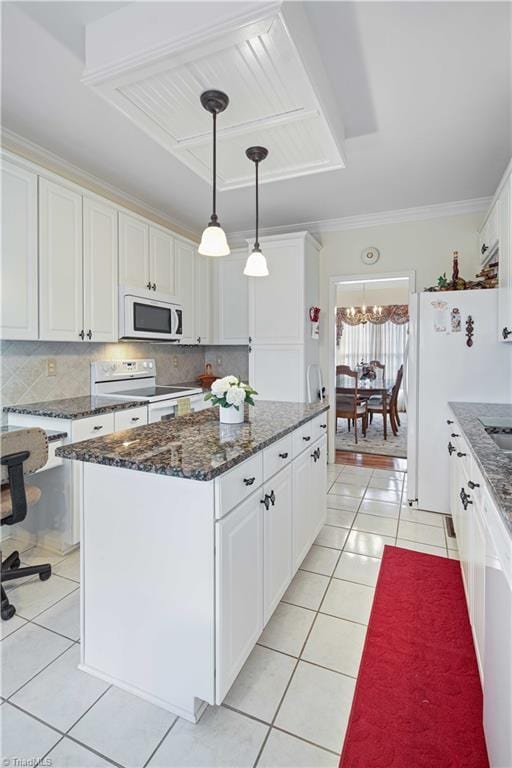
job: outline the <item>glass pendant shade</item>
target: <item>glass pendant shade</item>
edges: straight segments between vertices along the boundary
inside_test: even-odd
[[[255,248],[248,257],[243,273],[245,276],[256,277],[265,277],[269,275],[269,272],[266,259],[264,255],[260,250]]]
[[[199,254],[212,257],[218,257],[225,256],[230,254],[230,250],[224,230],[217,224],[210,223],[203,231],[201,241],[198,250]]]

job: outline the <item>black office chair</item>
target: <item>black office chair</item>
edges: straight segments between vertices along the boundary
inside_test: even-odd
[[[48,444],[45,432],[37,428],[28,428],[0,434],[1,442],[1,525],[13,525],[25,519],[28,507],[38,502],[41,496],[41,490],[34,486],[25,486],[24,476],[34,472],[46,464],[48,457]],[[51,564],[36,565],[21,568],[19,552],[14,550],[1,564],[1,581],[8,581],[38,574],[42,582],[51,576]],[[11,619],[17,609],[11,604],[2,584],[1,591],[1,619],[6,620]]]

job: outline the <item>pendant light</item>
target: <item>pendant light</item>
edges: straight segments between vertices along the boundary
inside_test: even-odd
[[[198,249],[199,253],[206,256],[215,257],[225,256],[230,254],[230,249],[224,232],[220,225],[216,212],[216,120],[217,114],[224,111],[229,103],[229,98],[225,93],[215,90],[209,90],[202,93],[200,99],[203,107],[212,114],[213,120],[213,197],[212,212],[210,220],[202,235],[201,242]]]
[[[258,170],[260,162],[266,158],[268,154],[268,150],[263,147],[256,146],[246,149],[246,156],[255,163],[255,179],[256,201],[256,214],[255,241],[253,249],[247,260],[244,270],[244,275],[254,277],[264,277],[269,275],[269,272],[266,259],[261,250],[258,240],[259,215]]]

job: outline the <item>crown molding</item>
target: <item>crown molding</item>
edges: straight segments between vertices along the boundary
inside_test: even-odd
[[[155,223],[172,228],[176,233],[197,242],[199,238],[198,233],[191,230],[163,211],[149,205],[140,198],[132,195],[77,166],[43,147],[2,126],[1,131],[1,147],[29,161],[40,165],[49,171],[60,175],[69,181],[79,185],[96,194],[100,194],[114,202],[119,204],[136,213],[155,220]]]
[[[240,29],[245,26],[263,21],[279,12],[282,4],[282,0],[271,0],[267,2],[261,2],[256,6],[242,12],[238,11],[225,18],[191,33],[182,36],[170,42],[166,42],[148,46],[145,50],[95,68],[86,68],[80,81],[86,85],[95,85],[108,79],[121,76],[132,69],[155,63],[178,52],[194,47],[208,44],[225,34],[227,29]],[[232,8],[236,8],[235,2]]]
[[[342,217],[335,219],[315,220],[289,225],[277,226],[260,229],[261,236],[271,236],[283,234],[288,234],[305,230],[320,236],[322,233],[364,228],[382,225],[426,220],[487,211],[493,197],[481,197],[472,199],[424,206]],[[252,230],[229,232],[228,235],[230,243],[239,243],[251,237]]]

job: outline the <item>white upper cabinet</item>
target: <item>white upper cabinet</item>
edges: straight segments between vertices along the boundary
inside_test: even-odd
[[[249,334],[254,344],[301,344],[304,340],[304,322],[303,318],[304,298],[304,279],[303,244],[301,240],[292,239],[276,240],[262,243],[262,249],[266,257],[270,274],[264,278],[246,278],[249,282]]]
[[[118,340],[118,214],[115,208],[95,199],[85,197],[83,201],[83,248],[84,312],[83,325],[86,340],[106,342]]]
[[[149,223],[120,211],[119,216],[119,282],[122,287],[141,289],[150,288],[149,227]]]
[[[194,246],[184,241],[177,239],[175,245],[176,270],[177,290],[177,300],[182,304],[183,310],[183,335],[181,341],[185,344],[193,344],[197,343],[197,335],[195,331],[195,308],[196,250]]]
[[[2,276],[1,285],[0,336],[6,339],[38,339],[38,272],[37,249],[37,174],[2,160],[2,233],[1,266]]]
[[[40,276],[40,338],[45,340],[68,341],[77,341],[83,336],[83,322],[82,237],[82,197],[72,190],[40,177],[39,184],[39,254]]]
[[[498,339],[512,343],[512,176],[509,176],[501,192],[499,200],[500,206],[499,263],[498,323]]]
[[[226,345],[247,345],[249,333],[248,320],[248,293],[249,279],[243,273],[244,268],[247,257],[247,248],[232,251],[230,256],[216,259],[213,264],[214,275],[213,286],[213,314],[215,343]]]
[[[196,252],[195,276],[196,287],[195,296],[195,326],[196,340],[198,344],[212,344],[212,317],[211,294],[211,283],[212,261],[210,257],[201,255]]]
[[[150,272],[149,277],[152,289],[158,292],[176,296],[176,290],[175,243],[175,240],[171,233],[159,227],[151,225],[149,228],[150,238],[149,252],[150,254]]]
[[[498,245],[499,240],[500,218],[500,202],[498,199],[492,207],[480,232],[480,237],[479,239],[481,262],[486,263],[494,254]]]

